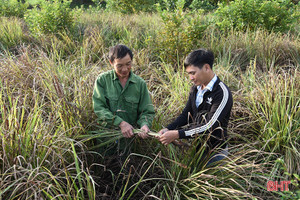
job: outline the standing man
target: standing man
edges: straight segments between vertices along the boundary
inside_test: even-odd
[[[95,81],[93,96],[93,105],[95,114],[97,115],[100,123],[107,126],[112,126],[119,127],[122,133],[125,138],[130,138],[134,136],[132,128],[138,126],[143,132],[138,134],[142,138],[147,138],[154,116],[154,108],[145,81],[140,77],[134,74],[131,69],[132,65],[133,53],[126,45],[116,45],[109,50],[109,62],[114,69],[100,74]]]
[[[217,148],[223,148],[222,154],[216,156],[210,160],[208,164],[225,158],[223,154],[228,155],[227,144],[225,144],[227,136],[227,128],[233,101],[231,92],[227,86],[216,76],[212,69],[213,68],[214,56],[211,51],[204,49],[199,49],[190,53],[185,59],[184,66],[188,74],[190,79],[194,84],[191,89],[187,103],[181,114],[177,118],[177,119],[159,132],[160,134],[159,139],[162,144],[167,145],[177,139],[189,138],[201,135],[206,135],[209,137],[207,143],[206,154]],[[187,125],[186,129],[182,127]]]

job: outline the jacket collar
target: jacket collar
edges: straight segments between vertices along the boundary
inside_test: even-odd
[[[218,76],[217,75],[217,79],[215,83],[214,84],[214,85],[212,89],[212,91],[216,90],[220,82],[220,80]]]
[[[203,90],[207,90],[212,91],[215,84],[217,80],[217,76],[215,74],[214,76]],[[197,86],[198,91],[200,88],[201,90],[201,86]]]
[[[217,79],[214,84],[212,88],[213,89],[209,91],[212,91],[216,90],[216,89],[220,82],[220,80],[218,76],[216,76]],[[193,85],[192,88],[192,90],[196,95],[198,90],[197,86]]]
[[[135,79],[137,79],[135,75],[131,70],[130,72],[128,81],[131,82],[136,83],[137,80]],[[113,80],[119,80],[117,75],[114,69],[113,71]]]

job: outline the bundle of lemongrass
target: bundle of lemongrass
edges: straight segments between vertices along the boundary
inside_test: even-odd
[[[120,130],[104,128],[101,127],[99,130],[91,131],[88,132],[88,134],[78,136],[78,139],[83,139],[82,142],[86,142],[91,141],[95,139],[99,141],[101,141],[101,143],[92,147],[91,149],[95,149],[100,147],[103,146],[113,143],[117,140],[121,139],[123,136],[123,135]],[[151,131],[147,134],[153,137],[159,136],[159,134]],[[140,129],[133,129],[133,133],[136,135],[143,131]]]
[[[159,134],[159,133],[154,132],[150,131],[149,133],[148,131],[148,135],[155,137],[160,135]],[[143,130],[139,129],[133,129],[133,133],[136,134],[143,132]]]

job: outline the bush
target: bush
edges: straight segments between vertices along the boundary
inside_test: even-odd
[[[291,26],[291,24],[299,18],[299,14],[295,14],[294,9],[295,5],[292,4],[290,0],[285,1],[279,0],[273,0],[275,1],[267,0],[237,0],[229,3],[229,5],[223,4],[219,4],[219,7],[216,12],[217,20],[217,25],[223,30],[228,30],[232,28],[245,31],[248,27],[251,31],[257,28],[264,28],[270,31],[277,31],[281,32],[289,30]]]
[[[22,18],[27,9],[29,5],[28,2],[22,3],[22,1],[14,0],[1,0],[0,3],[0,16],[5,16],[7,17],[14,16]]]
[[[92,1],[96,7],[96,11],[98,9],[105,9],[106,7],[107,2],[102,0],[92,0]],[[92,8],[91,6],[90,9]]]
[[[150,12],[155,10],[155,3],[158,1],[156,0],[108,0],[106,6],[107,9],[117,11],[124,13],[137,13],[141,11],[146,12]]]
[[[142,11],[143,12],[151,12],[156,11],[156,5],[159,4],[162,9],[165,10],[170,10],[172,11],[176,9],[176,7],[177,3],[182,0],[107,0],[106,3],[106,8],[110,10],[117,11],[119,11],[123,13],[137,13]],[[191,4],[193,0],[185,0],[184,3],[184,8],[188,8]],[[100,2],[104,2],[101,0],[92,0],[97,4],[95,5],[100,5]]]
[[[99,7],[103,7],[103,5],[106,5],[106,8],[110,10],[117,11],[124,13],[137,13],[141,11],[144,12],[151,12],[155,11],[155,7],[158,3],[162,9],[165,10],[169,10],[173,11],[176,9],[176,5],[182,0],[109,0],[105,1],[101,0],[93,0],[94,3]],[[219,1],[220,2],[227,2],[230,0],[185,0],[184,3],[184,9],[190,8],[193,9],[200,9],[211,10],[216,8]]]
[[[209,0],[193,0],[190,6],[191,9],[196,10],[200,9],[209,10],[213,10],[217,8],[217,4],[216,4],[213,2]]]
[[[25,20],[30,30],[33,35],[37,36],[44,33],[44,34],[53,33],[58,33],[62,32],[66,30],[68,31],[72,31],[74,27],[75,17],[75,13],[70,7],[71,1],[67,0],[59,1],[61,0],[51,0],[49,1],[42,1],[38,8],[36,5],[33,9],[29,10],[25,13]]]
[[[203,33],[206,29],[208,27],[208,23],[202,19],[199,13],[195,13],[184,10],[185,0],[179,0],[176,4],[176,8],[172,11],[168,10],[164,10],[158,9],[161,16],[164,26],[158,31],[158,35],[155,41],[151,41],[151,45],[155,45],[154,47],[162,59],[163,58],[166,62],[170,62],[173,64],[178,64],[178,58],[180,59],[187,55],[194,48],[197,43],[202,37]]]

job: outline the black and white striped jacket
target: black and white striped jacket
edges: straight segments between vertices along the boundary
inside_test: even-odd
[[[175,121],[167,126],[168,130],[172,130],[179,129],[179,139],[194,137],[203,134],[207,134],[211,133],[208,143],[209,147],[213,148],[220,145],[224,143],[227,137],[227,128],[231,110],[233,103],[232,95],[230,89],[218,78],[214,85],[212,91],[208,91],[204,94],[203,101],[197,109],[196,104],[197,88],[196,86],[192,86],[187,103],[181,114],[177,117]]]

